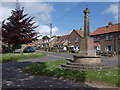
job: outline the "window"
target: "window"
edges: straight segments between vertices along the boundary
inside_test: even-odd
[[[95,36],[94,41],[99,41],[101,39],[97,37],[96,38]]]
[[[112,35],[110,36],[106,36],[106,40],[112,40],[113,36]]]
[[[76,38],[75,42],[78,42],[78,38]]]
[[[65,39],[63,37],[62,42],[65,42]]]
[[[106,51],[112,51],[112,46],[107,46],[105,47]]]
[[[70,39],[68,43],[71,43],[71,41]]]

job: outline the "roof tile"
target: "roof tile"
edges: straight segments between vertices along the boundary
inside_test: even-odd
[[[116,24],[113,24],[109,26],[106,26],[98,28],[90,35],[96,35],[108,33],[120,31],[120,23]]]

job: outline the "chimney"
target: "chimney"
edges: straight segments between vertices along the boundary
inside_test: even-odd
[[[108,26],[111,26],[112,24],[112,22],[110,22],[109,21]]]
[[[82,27],[80,29],[82,32]]]

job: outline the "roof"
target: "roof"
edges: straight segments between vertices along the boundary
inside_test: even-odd
[[[59,39],[59,43],[60,42],[63,40],[61,39],[65,39],[65,41],[68,39],[69,35],[65,35],[63,37],[62,35]]]
[[[100,46],[99,43],[95,43],[94,46]]]
[[[95,30],[91,35],[96,35],[109,33],[113,32],[117,32],[120,31],[120,23],[116,24],[113,24],[109,22],[110,25],[108,26],[100,27]]]
[[[64,44],[69,37],[69,35],[63,35],[65,36],[61,36],[58,40],[60,42],[53,44],[55,45],[59,45]],[[64,39],[65,39],[65,42],[61,41]]]
[[[82,38],[84,35],[84,31],[80,30],[73,29],[73,31],[74,31],[80,35]]]

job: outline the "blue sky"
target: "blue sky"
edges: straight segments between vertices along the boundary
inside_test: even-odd
[[[20,5],[25,7],[25,13],[28,13],[28,15],[33,16],[35,16],[34,22],[35,20],[39,26],[40,27],[35,30],[39,32],[44,36],[45,35],[49,35],[49,23],[52,23],[53,27],[53,35],[63,35],[70,34],[70,32],[74,29],[80,29],[81,26],[84,31],[84,15],[83,11],[86,7],[89,8],[90,12],[90,31],[92,32],[99,27],[106,26],[110,21],[114,24],[118,23],[118,3],[116,2],[80,2],[46,2],[48,3],[42,2],[44,3],[38,2],[20,2]],[[1,21],[10,15],[10,11],[15,8],[15,2],[2,2],[2,5],[0,6],[2,13],[2,18],[0,18]],[[87,7],[86,5],[87,3]],[[4,12],[5,11],[7,12]]]

